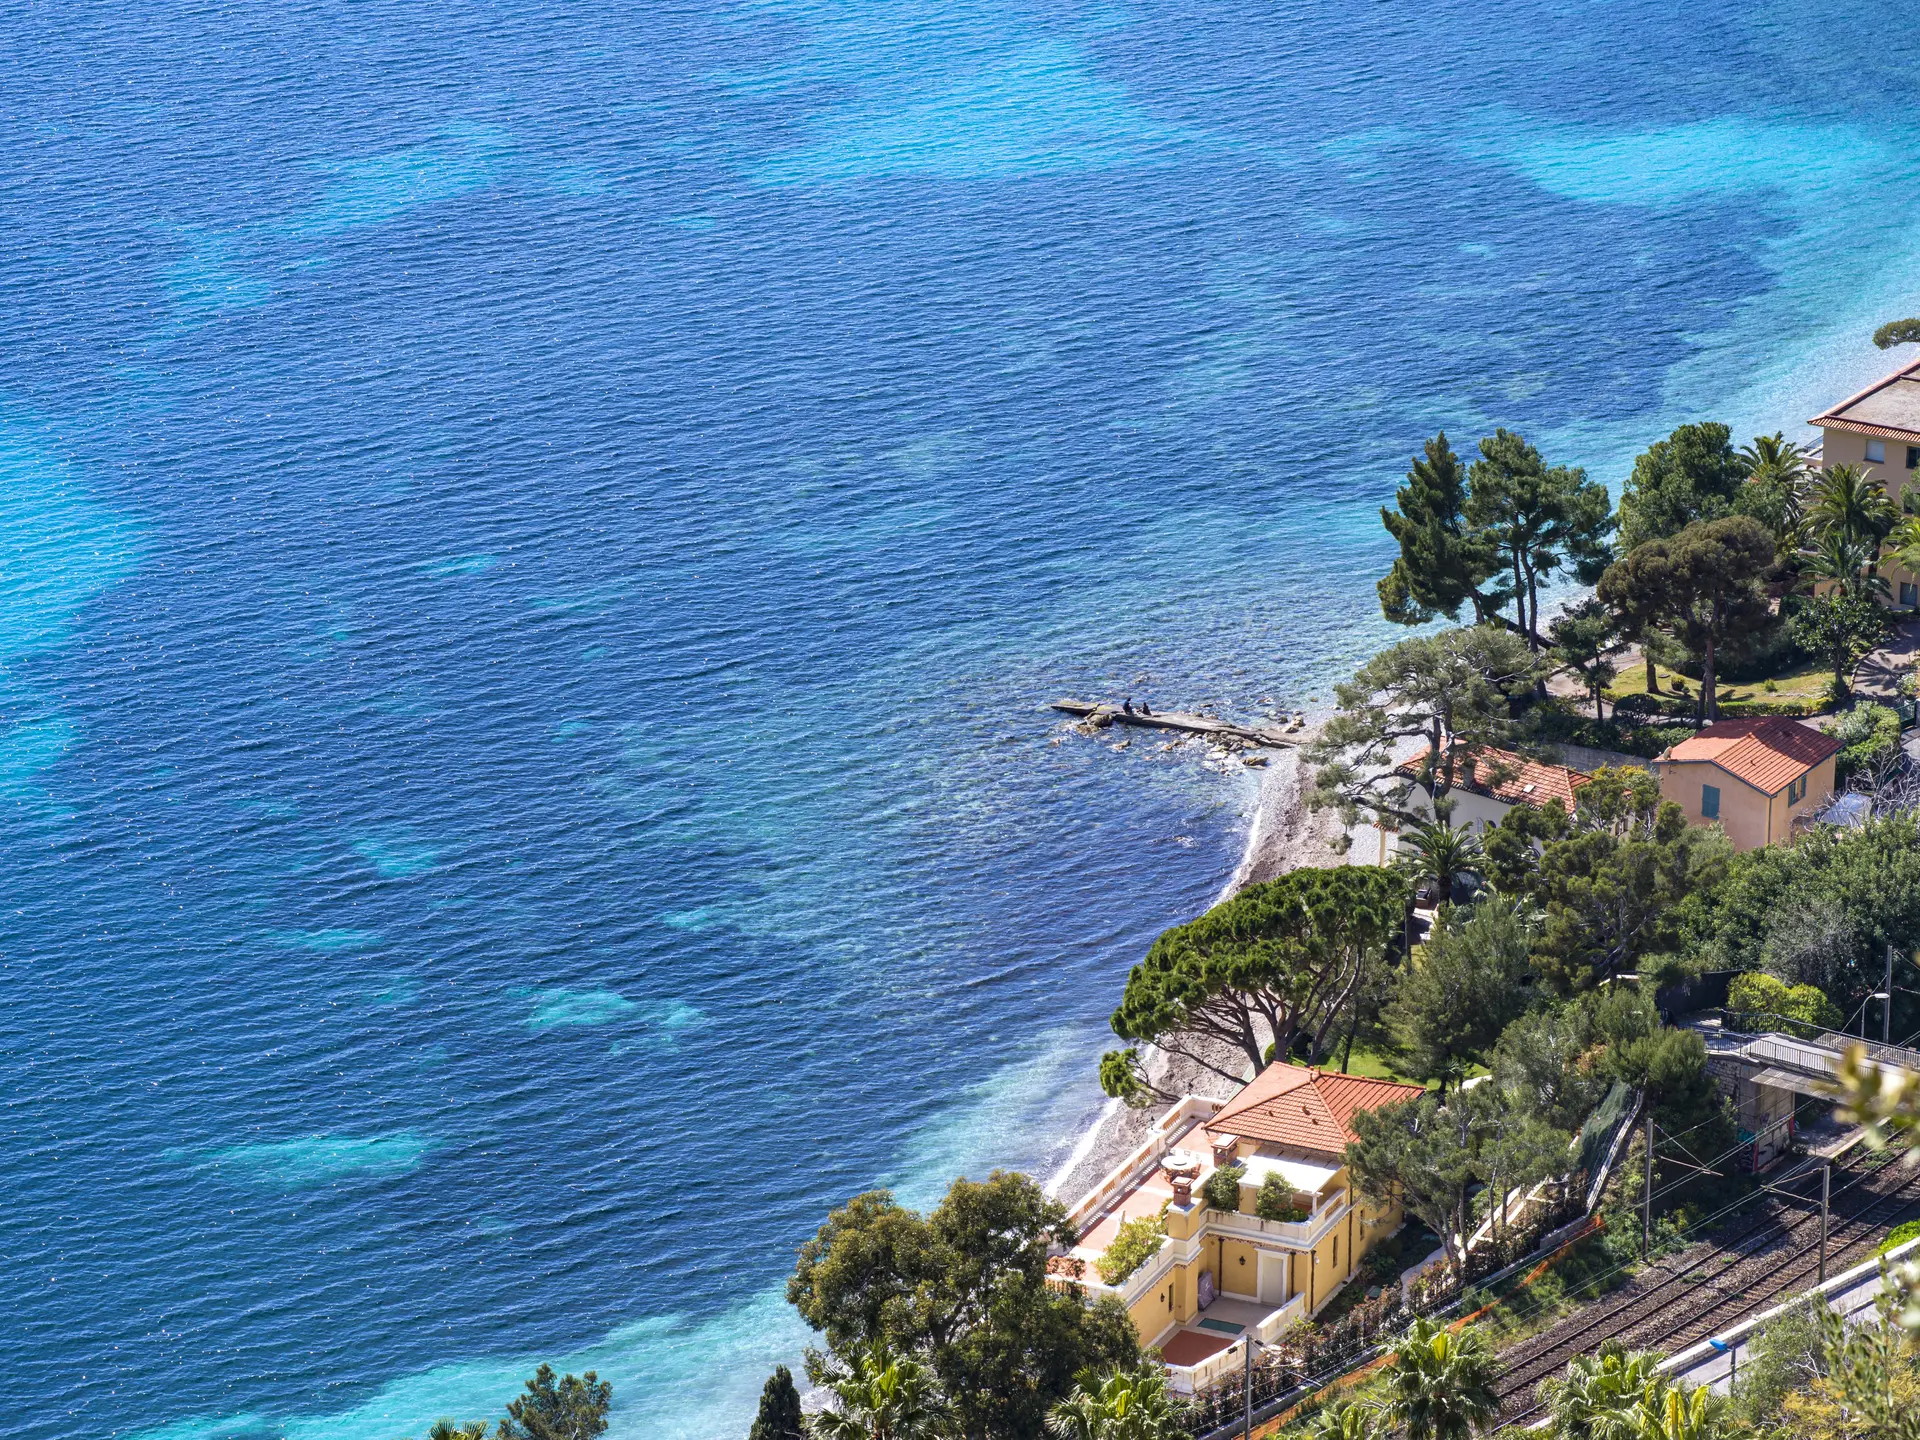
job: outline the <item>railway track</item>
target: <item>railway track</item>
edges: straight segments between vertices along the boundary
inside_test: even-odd
[[[1794,1178],[1796,1192],[1812,1181],[1813,1196],[1790,1208],[1779,1196],[1769,1197],[1761,1214],[1721,1227],[1721,1234],[1642,1271],[1627,1294],[1576,1315],[1513,1350],[1495,1386],[1504,1406],[1496,1430],[1533,1423],[1545,1412],[1534,1396],[1538,1382],[1561,1371],[1569,1359],[1595,1350],[1604,1340],[1617,1339],[1631,1348],[1682,1349],[1815,1282],[1819,1261],[1818,1169],[1812,1169]],[[1829,1275],[1872,1254],[1884,1229],[1920,1208],[1920,1170],[1895,1163],[1897,1156],[1884,1155],[1834,1170],[1827,1253]]]

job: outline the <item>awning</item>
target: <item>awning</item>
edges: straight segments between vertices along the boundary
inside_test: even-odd
[[[1246,1170],[1245,1183],[1259,1184],[1270,1174],[1276,1174],[1296,1191],[1318,1195],[1339,1172],[1335,1169],[1296,1160],[1256,1155],[1239,1160]]]
[[[1834,1099],[1833,1081],[1778,1067],[1764,1067],[1745,1077],[1753,1084],[1815,1098]]]

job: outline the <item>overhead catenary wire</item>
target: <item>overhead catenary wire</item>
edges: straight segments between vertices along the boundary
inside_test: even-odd
[[[1684,1241],[1774,1191],[1776,1187],[1815,1172],[1815,1161],[1801,1161],[1794,1169],[1669,1233],[1670,1241]],[[1295,1370],[1288,1372],[1300,1382],[1290,1402],[1297,1404],[1391,1348],[1381,1341],[1340,1359],[1334,1366],[1312,1377]],[[1641,1264],[1638,1260],[1624,1260],[1582,1277],[1579,1288],[1597,1287]],[[1457,1298],[1427,1313],[1436,1319],[1451,1316],[1486,1295],[1469,1284]],[[1832,1190],[1835,1198],[1875,1177],[1893,1161],[1892,1154],[1852,1175],[1845,1184]],[[1505,1429],[1513,1422],[1507,1421],[1496,1428]]]

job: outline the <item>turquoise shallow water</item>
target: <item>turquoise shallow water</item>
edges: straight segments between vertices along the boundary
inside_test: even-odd
[[[1207,903],[1236,861],[1251,782],[1056,737],[1036,702],[1062,691],[1303,706],[1384,637],[1371,586],[1387,559],[1374,513],[1424,435],[1514,425],[1613,481],[1644,440],[1686,417],[1788,427],[1883,365],[1863,336],[1920,303],[1914,268],[1919,60],[1893,5],[1526,4],[454,6],[16,7],[4,14],[0,272],[0,979],[1,1361],[32,1396],[22,1435],[398,1440],[443,1413],[492,1413],[541,1358],[613,1377],[618,1437],[737,1436],[767,1368],[804,1342],[777,1296],[794,1248],[833,1202],[880,1182],[924,1203],[959,1171],[1055,1165],[1099,1103],[1090,1066],[1124,968],[1156,930]]]

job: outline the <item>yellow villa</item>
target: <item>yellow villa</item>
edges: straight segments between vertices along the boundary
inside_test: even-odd
[[[1808,421],[1823,432],[1822,465],[1857,464],[1880,483],[1898,506],[1920,466],[1920,361],[1913,362]],[[1901,607],[1911,608],[1920,605],[1920,578],[1889,562],[1883,566],[1892,599]]]
[[[1355,1196],[1342,1157],[1354,1114],[1417,1096],[1422,1087],[1274,1063],[1225,1103],[1190,1095],[1163,1116],[1148,1139],[1083,1200],[1070,1215],[1082,1237],[1074,1250],[1053,1262],[1062,1278],[1077,1274],[1093,1293],[1115,1295],[1126,1307],[1144,1344],[1161,1350],[1177,1391],[1209,1384],[1243,1333],[1270,1342],[1293,1322],[1315,1315],[1354,1274],[1367,1249],[1399,1228],[1402,1217],[1398,1205],[1375,1206]],[[1167,1236],[1156,1254],[1113,1286],[1099,1283],[1097,1264],[1125,1220],[1161,1215]],[[1201,1191],[1215,1170],[1233,1162],[1243,1167],[1237,1210],[1211,1209]],[[1256,1212],[1256,1193],[1271,1175],[1291,1194],[1296,1219],[1262,1219]]]
[[[1679,805],[1693,825],[1720,823],[1736,850],[1749,850],[1791,839],[1796,824],[1812,818],[1828,802],[1835,785],[1835,757],[1843,747],[1835,738],[1783,716],[1718,721],[1668,749],[1652,762],[1664,798]]]

